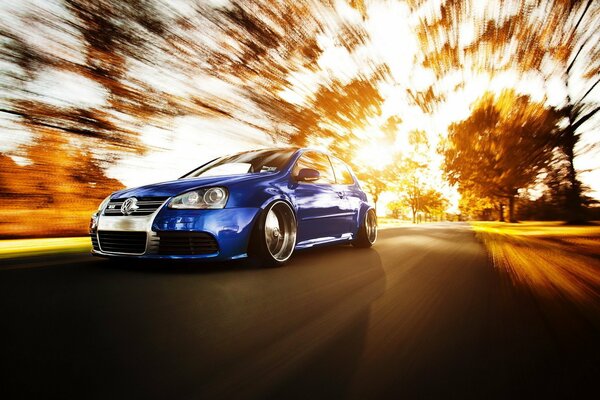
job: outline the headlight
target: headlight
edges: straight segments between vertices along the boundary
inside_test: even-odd
[[[99,211],[103,210],[110,200],[111,196],[110,194],[109,196],[104,199],[100,204],[97,211]]]
[[[226,189],[221,187],[214,187],[206,189],[200,189],[188,192],[178,196],[172,199],[168,206],[169,208],[180,209],[220,209],[224,208],[228,198],[228,193]]]

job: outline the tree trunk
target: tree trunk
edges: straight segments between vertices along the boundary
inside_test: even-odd
[[[565,206],[567,213],[567,222],[572,223],[577,223],[584,222],[585,218],[584,219],[581,197],[581,185],[577,177],[577,173],[574,164],[574,159],[575,155],[574,148],[577,141],[575,134],[569,126],[565,133],[566,136],[563,141],[562,146],[562,150],[568,162],[568,168],[567,178],[569,185],[565,198]]]
[[[584,221],[584,218],[582,206],[581,191],[580,183],[577,178],[577,174],[574,165],[574,160],[575,154],[574,149],[579,138],[576,133],[574,109],[571,99],[569,88],[570,81],[569,78],[570,69],[575,59],[565,71],[565,84],[567,92],[567,105],[568,125],[564,131],[564,136],[561,141],[561,147],[563,152],[567,159],[568,165],[568,173],[567,178],[569,182],[569,187],[565,197],[567,216],[567,223],[579,223]],[[584,15],[591,3],[591,0],[584,10]],[[584,18],[582,14],[578,23]]]
[[[518,222],[514,216],[515,197],[516,196],[513,196],[509,197],[509,222],[514,223]]]
[[[504,205],[505,204],[501,203],[499,205],[499,222],[505,222],[504,215]]]

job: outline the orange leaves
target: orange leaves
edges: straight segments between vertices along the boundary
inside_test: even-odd
[[[453,145],[445,150],[445,168],[452,180],[463,186],[468,187],[482,197],[512,197],[516,189],[525,187],[533,183],[542,169],[550,162],[553,150],[556,145],[557,127],[561,117],[559,113],[539,103],[532,102],[528,96],[521,96],[512,91],[505,91],[497,96],[487,92],[474,106],[472,114],[467,120],[450,125],[448,141]]]

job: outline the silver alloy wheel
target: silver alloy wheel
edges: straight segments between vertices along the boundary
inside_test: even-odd
[[[376,241],[377,235],[377,220],[375,212],[372,210],[368,210],[365,220],[365,227],[367,240],[372,244]]]
[[[291,208],[285,203],[280,201],[273,204],[267,214],[264,227],[265,240],[267,249],[272,257],[279,262],[284,262],[292,255],[296,241],[296,223],[294,214]]]

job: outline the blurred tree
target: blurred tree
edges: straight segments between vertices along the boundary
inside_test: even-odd
[[[404,217],[404,211],[406,207],[405,203],[401,200],[393,200],[393,201],[388,202],[387,207],[390,212],[391,217],[396,219],[400,219]]]
[[[156,0],[62,0],[50,5],[36,2],[26,3],[21,14],[0,20],[0,58],[8,67],[9,75],[0,82],[6,100],[0,112],[13,116],[29,130],[78,138],[79,145],[101,157],[109,153],[112,160],[124,153],[145,151],[145,144],[138,139],[141,129],[149,125],[169,126],[172,118],[191,115],[207,118],[228,118],[262,131],[279,141],[307,142],[307,138],[331,135],[344,143],[351,141],[351,130],[360,128],[367,117],[378,114],[381,100],[376,84],[388,74],[385,66],[374,64],[350,81],[340,81],[331,76],[320,84],[317,93],[306,93],[307,103],[291,103],[281,97],[281,91],[294,88],[294,74],[320,70],[317,60],[323,51],[319,42],[319,36],[334,34],[337,45],[352,53],[369,40],[366,30],[358,22],[338,16],[339,5],[329,2],[323,3],[257,0],[216,3],[189,1],[170,4]],[[40,75],[52,71],[64,71],[98,84],[105,96],[104,103],[90,106],[55,100],[32,84]],[[366,9],[361,1],[350,5],[364,15]],[[220,82],[221,91],[210,90],[215,81]]]
[[[565,178],[569,185],[565,203],[570,221],[580,221],[582,217],[582,199],[581,186],[574,164],[578,143],[587,123],[588,131],[594,130],[590,123],[600,110],[600,106],[589,98],[600,82],[600,43],[597,39],[597,33],[600,29],[600,3],[593,0],[552,0],[545,2],[516,1],[505,7],[501,2],[494,7],[490,2],[476,12],[473,3],[457,0],[445,0],[421,16],[417,31],[423,52],[420,58],[421,64],[434,72],[437,79],[430,87],[417,91],[409,91],[410,98],[426,112],[432,112],[436,106],[446,100],[449,91],[463,89],[466,70],[491,76],[503,71],[511,71],[521,75],[525,79],[531,79],[531,74],[542,78],[547,98],[552,90],[556,93],[556,83],[562,81],[565,89],[565,96],[562,106],[566,122],[557,144],[565,156],[568,163],[568,173]],[[409,2],[415,11],[430,7],[427,1],[415,0]]]
[[[431,187],[425,182],[421,182],[417,181],[414,174],[410,174],[414,181],[409,183],[401,191],[402,201],[410,210],[413,223],[420,223],[419,213],[423,213],[428,221],[435,217],[440,220],[445,212],[449,203],[442,193]]]
[[[597,33],[600,28],[600,4],[591,0],[564,0],[556,4],[551,15],[550,24],[539,24],[532,28],[543,28],[544,36],[536,37],[536,45],[541,46],[540,51],[559,50],[551,53],[555,58],[566,89],[566,101],[564,107],[568,123],[562,133],[559,145],[567,160],[567,179],[569,185],[565,198],[565,203],[568,213],[567,220],[572,223],[581,223],[585,218],[583,207],[585,201],[581,183],[578,178],[575,166],[576,147],[580,139],[582,131],[581,127],[600,111],[600,105],[587,100],[588,96],[600,82],[600,43],[597,39]],[[572,88],[576,69],[584,70],[579,80],[584,84],[583,94],[573,92]],[[553,77],[545,73],[545,78],[547,82]]]
[[[398,133],[398,128],[403,122],[401,118],[396,115],[392,115],[386,119],[385,123],[379,128],[385,134],[384,142],[388,145],[393,146],[395,141],[396,141],[396,137]]]
[[[375,210],[377,210],[377,204],[380,198],[381,194],[391,188],[395,181],[396,177],[390,169],[379,169],[369,166],[354,170],[364,190],[372,196]]]
[[[64,0],[64,14],[56,13],[53,8],[36,7],[26,8],[23,15],[15,15],[30,32],[3,25],[0,32],[3,38],[1,54],[3,59],[9,66],[10,75],[1,82],[7,101],[0,111],[10,115],[17,116],[25,128],[39,135],[47,134],[78,138],[79,144],[95,151],[106,149],[114,153],[140,152],[145,149],[138,139],[138,131],[127,121],[133,118],[144,118],[166,108],[155,105],[164,101],[150,95],[148,88],[135,87],[127,73],[132,59],[139,60],[149,56],[149,46],[145,39],[152,35],[161,35],[163,30],[159,21],[161,15],[151,2],[131,0],[121,2]],[[107,104],[88,107],[49,97],[42,87],[32,85],[36,78],[50,71],[61,71],[88,79],[100,85],[107,93]],[[29,32],[54,45],[45,49],[29,37]],[[78,52],[74,44],[82,40],[82,54]],[[40,88],[42,92],[31,91]]]
[[[509,221],[514,223],[514,203],[519,189],[524,188],[534,183],[538,175],[551,161],[559,130],[560,113],[539,103],[532,102],[528,96],[517,95],[514,91],[506,90],[496,97],[491,93],[487,93],[474,105],[471,115],[466,120],[450,125],[448,140],[444,153],[445,159],[444,167],[450,182],[478,194],[482,197],[507,199],[509,207]]]
[[[569,196],[570,184],[567,178],[569,171],[569,163],[564,159],[565,157],[563,153],[557,151],[555,160],[549,164],[545,171],[532,191],[525,191],[519,195],[519,206],[517,212],[520,219],[529,220],[555,220],[557,219],[568,220],[570,214],[569,210],[565,209],[566,198]],[[590,189],[583,184],[581,187],[581,199],[586,219],[594,216],[589,209],[597,203],[586,194]]]
[[[483,220],[488,221],[494,219],[493,212],[503,212],[497,209],[497,200],[481,196],[481,194],[472,191],[462,186],[460,189],[461,196],[459,200],[459,208],[462,220]],[[503,221],[503,215],[499,215],[497,219]]]
[[[354,132],[363,128],[370,118],[380,114],[383,100],[376,86],[378,76],[370,78],[363,77],[354,79],[345,85],[337,80],[326,86],[320,86],[311,102],[293,114],[290,123],[296,128],[291,138],[292,143],[302,146],[310,145],[312,143],[328,143],[331,150],[337,154],[352,154],[354,150],[362,141]]]
[[[401,182],[397,190],[400,195],[401,203],[410,210],[413,224],[421,222],[419,217],[420,213],[424,214],[427,220],[431,220],[435,215],[440,220],[448,205],[448,200],[444,198],[443,194],[437,190],[431,187],[427,180],[419,178],[422,172],[419,165],[410,160],[404,164],[405,168]]]
[[[423,213],[425,213],[426,219],[430,220],[430,221],[434,219],[441,220],[443,215],[445,211],[448,206],[448,201],[443,197],[442,193],[434,189],[430,188],[422,193],[420,197],[420,208]]]
[[[408,142],[413,148],[414,155],[421,158],[425,157],[425,152],[429,147],[429,143],[427,133],[422,130],[416,129],[409,132],[408,137]]]
[[[404,163],[400,153],[393,154],[392,160],[389,164],[376,167],[370,164],[354,166],[354,171],[357,177],[360,181],[363,188],[372,196],[376,208],[382,192],[393,192],[397,191],[404,181],[402,177],[405,171]]]
[[[13,174],[17,179],[12,183],[11,191],[20,201],[4,205],[8,208],[42,208],[51,207],[57,209],[86,210],[93,210],[106,195],[114,191],[122,189],[123,185],[118,180],[106,177],[101,161],[90,153],[72,146],[59,136],[43,135],[35,144],[30,146],[28,152],[28,164],[23,166],[14,166],[12,170],[5,171],[6,174]],[[57,158],[55,152],[60,152],[61,156]]]
[[[385,165],[377,165],[377,160],[373,160],[374,164],[368,164],[352,163],[354,171],[362,186],[371,196],[376,207],[382,193],[386,192],[395,193],[405,189],[407,185],[406,175],[407,173],[407,164],[405,159],[401,153],[394,153],[389,163]],[[386,135],[387,139],[382,142],[390,145],[391,135]],[[358,146],[369,144],[364,142],[359,142]],[[391,121],[388,118],[386,125]],[[335,144],[334,148],[338,147]]]
[[[570,184],[568,176],[569,176],[570,162],[566,160],[564,154],[560,153],[555,155],[555,159],[546,169],[546,175],[541,182],[545,188],[539,200],[545,204],[542,208],[545,212],[541,219],[549,220],[550,219],[568,219],[567,209],[564,208],[568,201],[567,197],[569,192]]]
[[[6,202],[7,203],[14,197],[18,197],[11,188],[18,187],[21,182],[17,177],[17,176],[14,172],[19,168],[15,161],[10,157],[4,155],[0,153],[0,203]]]
[[[402,175],[401,187],[400,191],[405,202],[411,210],[413,223],[418,223],[417,214],[419,211],[423,211],[423,204],[421,198],[425,190],[423,182],[420,175],[425,167],[425,164],[420,164],[412,160],[405,160],[404,165],[405,171]]]
[[[413,223],[419,223],[417,216],[419,212],[425,211],[423,202],[421,198],[428,189],[426,182],[428,169],[430,162],[428,154],[429,147],[429,143],[427,135],[425,131],[416,129],[409,132],[408,137],[409,148],[405,149],[405,153],[396,165],[397,171],[397,182],[396,189],[411,210]]]

